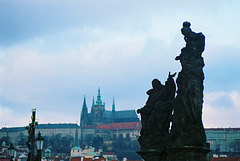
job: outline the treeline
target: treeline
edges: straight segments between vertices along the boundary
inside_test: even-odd
[[[91,137],[88,138],[84,141],[79,141],[79,144],[82,149],[84,149],[86,145],[87,146],[91,145],[92,146],[96,149],[102,148],[104,152],[109,151],[115,152],[118,156],[119,159],[126,157],[129,159],[135,160],[140,158],[136,153],[136,151],[140,150],[139,144],[138,144],[137,140],[132,140],[129,138],[123,138],[121,137],[113,139],[110,144],[104,144],[103,139],[102,137],[96,136],[97,137],[89,138]],[[52,155],[61,154],[59,153],[63,154],[70,155],[71,148],[74,147],[74,139],[71,135],[65,136],[60,135],[62,134],[55,134],[57,135],[47,136],[43,136],[45,140],[43,149],[49,148],[51,151]],[[17,145],[27,148],[26,142],[28,136],[23,134],[24,133],[19,133],[19,134],[14,142]],[[7,135],[6,137],[1,137],[0,142],[1,144],[4,140],[6,143],[6,145],[10,145],[11,141],[9,137]]]
[[[43,136],[45,140],[44,143],[44,148],[42,149],[50,148],[52,154],[64,153],[69,155],[72,147],[73,147],[74,139],[73,137],[69,135],[67,136],[63,136],[60,134],[56,134],[58,135],[47,136]],[[17,137],[15,141],[13,141],[16,145],[15,146],[19,145],[24,148],[27,148],[26,142],[28,136],[23,134],[21,131]],[[5,136],[0,139],[1,147],[4,140],[6,144],[8,147],[12,141],[8,136]]]

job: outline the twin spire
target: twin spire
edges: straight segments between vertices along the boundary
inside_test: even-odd
[[[99,105],[104,105],[102,103],[100,91],[100,88],[98,88],[98,93],[96,103],[97,107]]]

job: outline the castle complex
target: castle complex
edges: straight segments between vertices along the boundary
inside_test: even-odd
[[[93,98],[93,100],[90,113],[88,113],[88,109],[86,103],[86,99],[84,96],[84,100],[82,109],[80,122],[80,126],[96,126],[102,124],[116,123],[125,122],[138,122],[139,120],[135,110],[131,110],[115,111],[115,103],[113,98],[112,110],[111,111],[105,110],[105,103],[102,102],[101,98],[100,89],[98,89],[98,93],[96,102]]]
[[[93,100],[90,113],[88,111],[86,102],[86,98],[84,97],[82,109],[81,113],[80,126],[75,123],[44,124],[40,124],[36,127],[36,131],[40,131],[43,136],[53,136],[59,134],[63,136],[71,136],[76,138],[76,130],[80,140],[87,143],[95,139],[93,138],[98,136],[103,138],[103,142],[107,144],[111,144],[111,141],[118,138],[122,138],[130,140],[135,140],[139,137],[141,128],[141,123],[138,118],[135,110],[131,110],[115,111],[115,104],[113,99],[112,110],[105,110],[105,103],[102,102],[101,98],[100,89],[98,89],[98,93],[96,101]],[[205,129],[207,140],[210,144],[211,151],[228,152],[240,152],[239,148],[240,132],[240,128],[213,128],[209,129]],[[8,136],[14,144],[17,144],[17,138],[21,133],[27,137],[29,132],[23,127],[4,127],[0,129],[0,138]]]

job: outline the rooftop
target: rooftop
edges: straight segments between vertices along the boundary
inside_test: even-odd
[[[125,129],[132,129],[137,130],[141,129],[141,122],[126,122],[122,123],[111,123],[107,125],[100,125],[97,127],[95,128],[102,129],[110,129],[114,130]]]
[[[205,128],[205,131],[225,131],[229,132],[234,131],[235,132],[236,131],[240,131],[240,128]]]
[[[131,118],[138,118],[138,117],[135,110],[128,110],[118,111],[112,112],[114,111],[106,111],[108,110],[104,111],[103,116],[103,118],[112,118],[116,119]]]
[[[58,124],[53,124],[47,123],[49,124],[40,124],[36,126],[36,129],[49,129],[47,128],[51,129],[55,129],[68,128],[74,128],[75,129],[81,127],[75,123],[66,123],[60,124],[62,123]]]
[[[49,124],[40,124],[36,126],[36,129],[60,129],[69,128],[73,128],[75,129],[79,127],[80,126],[75,123],[66,123],[60,124],[62,123],[58,124],[53,124],[47,123]],[[2,127],[4,128],[0,129],[0,132],[17,132],[26,131],[25,127]]]

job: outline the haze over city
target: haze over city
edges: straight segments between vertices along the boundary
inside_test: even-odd
[[[240,99],[240,29],[239,12],[240,1],[213,0],[193,1],[180,1],[174,0],[169,2],[165,1],[142,1],[130,0],[113,1],[107,0],[99,1],[95,0],[67,1],[51,0],[32,1],[2,0],[0,4],[0,127],[25,126],[30,122],[31,109],[36,108],[37,112],[37,118],[40,124],[47,123],[79,123],[84,95],[86,99],[89,112],[90,111],[93,98],[97,96],[97,89],[101,89],[102,100],[106,103],[106,109],[111,110],[112,102],[115,97],[116,110],[137,109],[144,106],[147,99],[146,91],[151,88],[151,79],[158,78],[163,84],[167,78],[169,71],[173,73],[181,70],[180,62],[174,60],[176,56],[180,54],[181,49],[185,44],[181,30],[183,21],[191,21],[191,29],[196,32],[202,32],[206,38],[206,45],[203,55],[205,63],[203,122],[205,127],[239,127]]]

